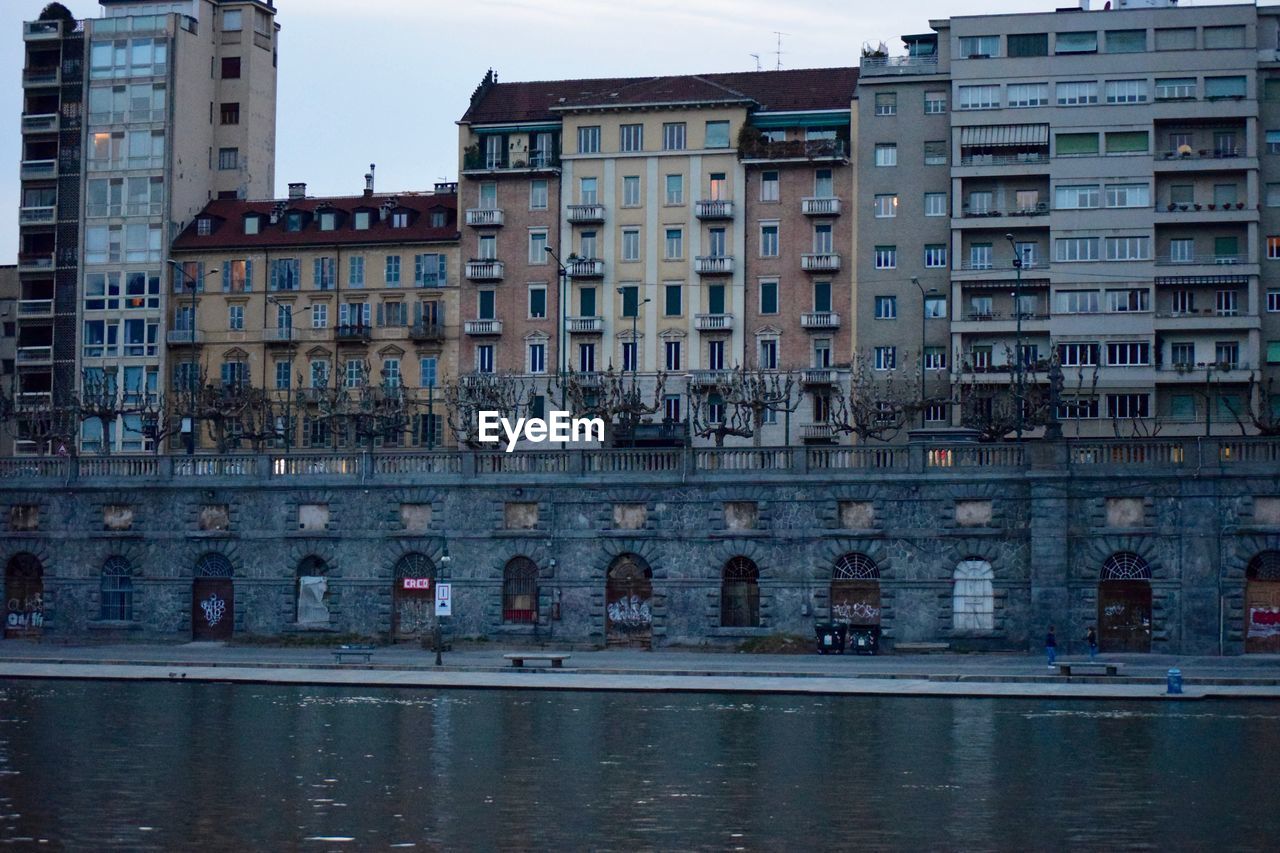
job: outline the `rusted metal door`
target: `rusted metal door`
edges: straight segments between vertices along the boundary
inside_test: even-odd
[[[1246,637],[1245,648],[1246,653],[1280,653],[1280,581],[1249,579],[1246,586],[1245,605]]]
[[[1140,580],[1105,580],[1100,582],[1098,597],[1098,629],[1100,650],[1106,652],[1149,652],[1151,647],[1152,603],[1151,587],[1149,582]]]
[[[233,580],[228,577],[196,577],[193,582],[192,607],[192,625],[193,639],[198,641],[229,640],[233,634],[234,612],[234,591]]]
[[[879,625],[881,621],[880,585],[878,581],[856,580],[835,580],[831,586],[831,621],[853,625],[872,626]]]
[[[652,647],[652,572],[642,559],[633,555],[622,555],[615,560],[608,571],[606,587],[606,646]]]
[[[33,555],[23,553],[11,558],[5,567],[5,591],[6,607],[4,629],[4,638],[37,638],[42,632],[44,615],[43,598],[43,568],[39,559]]]

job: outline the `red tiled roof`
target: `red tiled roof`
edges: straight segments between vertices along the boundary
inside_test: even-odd
[[[615,78],[482,84],[473,103],[461,119],[463,123],[480,124],[558,120],[557,110],[600,105],[637,105],[655,103],[751,102],[756,109],[771,111],[793,111],[847,109],[855,96],[858,74],[858,67],[720,73],[640,78]]]
[[[201,211],[174,241],[174,250],[206,250],[259,247],[321,246],[339,244],[371,244],[429,242],[451,242],[459,239],[456,193],[380,194],[364,196],[247,201],[243,200],[213,200]],[[409,225],[405,228],[392,228],[389,216],[378,215],[366,231],[352,228],[353,213],[359,210],[371,210],[380,215],[383,205],[394,202],[393,210],[410,212]],[[320,231],[316,214],[324,209],[340,213],[336,230]],[[301,231],[286,231],[284,213],[288,211],[300,211],[307,214]],[[248,214],[257,214],[263,217],[258,235],[244,234],[243,221]],[[446,215],[445,227],[430,227],[430,213],[442,209]],[[212,219],[212,233],[203,236],[198,233],[198,219]],[[269,218],[274,211],[280,211],[279,221],[272,225]]]

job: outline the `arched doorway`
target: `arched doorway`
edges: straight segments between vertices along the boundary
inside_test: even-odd
[[[191,617],[193,640],[200,641],[226,640],[232,637],[234,622],[234,600],[233,567],[228,558],[221,554],[214,553],[203,556],[196,561],[193,580]]]
[[[652,571],[643,558],[633,554],[622,554],[614,559],[608,569],[606,583],[606,646],[630,646],[652,648]]]
[[[952,613],[953,619],[953,629],[958,632],[981,632],[994,630],[994,604],[993,571],[989,562],[978,557],[971,556],[958,563],[953,573]]]
[[[1152,609],[1151,571],[1147,562],[1139,555],[1129,552],[1119,552],[1107,558],[1103,565],[1098,593],[1098,633],[1100,650],[1108,652],[1149,652],[1151,647]]]
[[[503,569],[503,591],[502,604],[503,622],[507,624],[536,624],[538,615],[537,566],[530,558],[519,556],[510,560]]]
[[[1245,653],[1280,653],[1280,551],[1265,551],[1256,555],[1248,565],[1246,573],[1245,612],[1246,619],[1245,644]]]
[[[842,555],[834,563],[830,592],[831,622],[865,626],[878,626],[881,622],[880,574],[877,564],[867,555],[855,552]]]
[[[29,553],[20,553],[9,559],[5,569],[5,587],[6,609],[4,631],[4,638],[40,637],[44,620],[43,599],[43,567],[39,558]]]
[[[433,562],[426,555],[416,552],[403,555],[397,562],[394,569],[394,586],[392,596],[392,633],[394,641],[414,641],[430,635],[435,625],[434,600],[435,568]]]
[[[299,626],[312,627],[327,627],[331,621],[328,603],[328,565],[322,558],[312,555],[300,561],[296,573],[295,621]]]
[[[748,557],[738,556],[729,560],[725,565],[722,572],[721,607],[721,627],[760,627],[759,604],[759,573],[757,565]]]

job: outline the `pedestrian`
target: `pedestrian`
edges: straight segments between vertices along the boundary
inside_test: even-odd
[[[1054,668],[1056,657],[1056,650],[1057,644],[1055,630],[1055,626],[1050,625],[1044,643],[1049,668]]]
[[[1089,625],[1086,635],[1085,640],[1089,650],[1090,661],[1094,660],[1096,657],[1098,643],[1097,642],[1097,636],[1094,625]]]

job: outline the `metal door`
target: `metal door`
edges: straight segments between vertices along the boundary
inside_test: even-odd
[[[652,572],[639,557],[624,555],[616,559],[608,571],[606,589],[606,646],[632,646],[644,648],[652,648]]]
[[[193,582],[192,603],[192,629],[193,639],[197,641],[229,640],[233,634],[234,612],[234,593],[233,580],[228,577],[196,577]]]
[[[1149,582],[1140,580],[1104,580],[1099,584],[1098,607],[1099,648],[1105,652],[1149,652],[1151,647],[1152,603],[1151,587]]]

